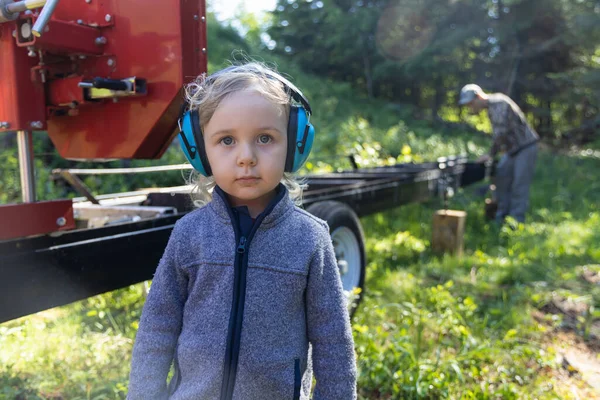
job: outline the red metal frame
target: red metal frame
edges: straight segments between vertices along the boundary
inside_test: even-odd
[[[10,131],[19,130],[46,129],[61,156],[72,159],[102,160],[120,158],[159,158],[167,148],[176,132],[178,114],[180,109],[182,85],[205,71],[207,66],[205,0],[109,0],[85,2],[78,0],[62,0],[57,6],[45,32],[40,38],[25,40],[16,34],[18,24],[35,22],[37,14],[20,16],[21,20],[0,25],[0,122],[8,122]],[[147,96],[91,101],[86,101],[77,83],[99,77],[113,79],[125,79],[133,76],[147,80]]]
[[[2,131],[32,130],[32,123],[39,121],[45,123],[45,111],[44,86],[39,82],[33,81],[30,76],[30,69],[37,65],[37,59],[29,57],[27,49],[17,47],[12,33],[15,29],[15,23],[5,23],[0,25],[0,122],[4,122],[9,124],[8,128],[0,129]]]
[[[32,203],[0,205],[0,240],[4,240],[43,234],[64,230],[75,229],[75,223],[72,204],[72,200],[59,200],[55,201],[51,201]]]
[[[58,107],[67,107],[73,104],[81,104],[85,103],[83,92],[77,85],[82,82],[82,78],[78,76],[73,76],[73,77],[56,80],[49,82],[48,86],[49,90],[48,97],[48,104]]]
[[[61,0],[40,37],[24,37],[38,18],[38,12],[21,14],[16,21],[0,23],[0,131],[28,131],[45,129],[59,152],[64,158],[96,160],[123,158],[160,158],[175,135],[182,100],[181,87],[207,69],[205,0],[107,0],[99,1]],[[71,200],[0,206],[0,240],[43,234],[75,227]],[[146,90],[139,96],[94,99],[86,97],[80,83],[89,82],[96,77],[119,80],[135,77],[146,84]]]
[[[100,55],[103,53],[103,46],[95,43],[96,38],[101,37],[102,33],[101,28],[93,27],[78,24],[74,21],[62,21],[54,19],[48,23],[42,36],[38,37],[32,36],[30,40],[23,40],[19,34],[16,38],[18,47],[25,47],[33,46],[39,50],[47,51],[56,54],[62,54],[66,55],[77,54]],[[17,22],[17,27],[24,23],[28,23],[33,26],[31,17],[27,19],[22,19]],[[17,28],[17,33],[21,30]]]

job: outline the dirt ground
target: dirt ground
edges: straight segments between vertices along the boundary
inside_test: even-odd
[[[585,311],[580,304],[572,303],[567,300],[559,298],[555,298],[539,310],[534,311],[534,318],[543,324],[549,320],[545,317],[550,314],[562,316],[562,322],[559,327],[549,329],[548,333],[544,341],[546,346],[555,348],[563,368],[561,369],[559,378],[562,383],[561,390],[569,393],[577,399],[600,399],[600,321],[593,321],[586,339],[583,338],[577,323],[577,317],[582,315]]]

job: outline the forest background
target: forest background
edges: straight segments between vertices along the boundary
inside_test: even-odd
[[[457,398],[471,399],[596,398],[600,387],[598,352],[600,348],[600,206],[600,155],[600,2],[596,0],[361,0],[309,1],[283,0],[272,13],[257,14],[242,9],[231,21],[220,21],[208,13],[209,71],[248,57],[274,65],[302,89],[313,105],[319,138],[304,174],[351,168],[347,155],[351,155],[364,167],[401,162],[420,162],[457,153],[476,158],[489,148],[491,126],[485,114],[471,115],[457,106],[458,91],[465,83],[476,82],[489,92],[505,92],[519,104],[543,139],[532,192],[532,203],[527,225],[509,224],[501,228],[484,221],[482,192],[473,188],[458,192],[450,206],[468,211],[464,258],[440,257],[430,252],[431,214],[441,203],[414,204],[363,218],[368,250],[367,282],[363,301],[352,322],[359,364],[359,394],[362,399],[418,399]],[[125,398],[130,353],[144,299],[143,283],[0,325],[0,399],[102,399]],[[75,162],[61,159],[44,133],[36,132],[35,139],[37,193],[41,200],[77,196],[64,182],[51,179],[52,168],[134,166],[182,163],[184,157],[174,144],[159,161],[121,161],[104,164]],[[177,172],[158,175],[87,177],[84,182],[96,193],[110,193],[145,187],[180,185],[183,177]],[[21,201],[16,148],[13,135],[0,136],[0,204]]]

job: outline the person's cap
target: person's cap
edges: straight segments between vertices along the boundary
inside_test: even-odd
[[[463,105],[467,104],[474,100],[477,95],[485,94],[479,85],[473,84],[467,84],[462,88],[460,92],[460,96],[458,104]]]

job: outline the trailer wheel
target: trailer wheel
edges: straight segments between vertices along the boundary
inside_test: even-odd
[[[341,277],[343,289],[348,296],[355,288],[361,288],[357,298],[353,299],[353,305],[350,311],[352,315],[360,300],[364,285],[366,263],[364,234],[358,217],[354,211],[346,204],[336,201],[324,201],[310,205],[307,209],[308,212],[319,218],[324,220],[328,223]]]

